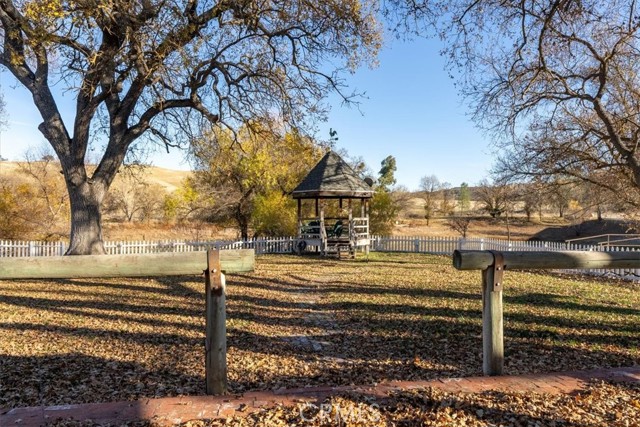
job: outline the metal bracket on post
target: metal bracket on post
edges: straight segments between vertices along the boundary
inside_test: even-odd
[[[503,291],[503,279],[505,266],[504,263],[504,258],[501,252],[495,251],[488,251],[491,252],[494,258],[494,262],[491,268],[493,268],[493,276],[492,291]]]

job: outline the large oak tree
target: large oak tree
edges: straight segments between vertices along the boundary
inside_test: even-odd
[[[71,203],[71,226],[69,254],[96,254],[104,252],[101,228],[101,206],[115,175],[133,146],[158,141],[169,146],[179,146],[207,125],[224,125],[233,128],[254,117],[277,115],[285,122],[304,128],[323,111],[322,99],[329,93],[338,91],[345,98],[340,73],[374,57],[378,48],[380,31],[375,19],[375,5],[366,0],[124,0],[0,0],[0,65],[10,71],[29,92],[42,118],[39,129],[53,148],[60,161]],[[56,94],[63,90],[73,93],[76,101],[71,120],[65,122]],[[87,169],[87,151],[94,137],[105,149],[95,168]]]

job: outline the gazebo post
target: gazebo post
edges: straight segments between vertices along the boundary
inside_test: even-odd
[[[298,234],[301,235],[303,226],[302,219],[302,199],[300,198],[298,199],[297,200],[297,209],[298,229]]]
[[[370,234],[369,225],[370,227],[369,218],[369,200],[367,199],[362,199],[363,201],[364,212],[363,217],[366,218],[367,230],[367,234],[370,238]],[[370,247],[370,243],[369,243],[364,246],[365,257],[366,255],[368,258]]]
[[[320,233],[322,244],[320,251],[323,256],[326,254],[327,246],[326,241],[327,239],[325,223],[325,200],[318,198],[317,201],[319,207],[319,211]]]

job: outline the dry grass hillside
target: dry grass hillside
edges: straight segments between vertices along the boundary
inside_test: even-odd
[[[181,185],[182,181],[190,175],[190,171],[173,170],[151,166],[145,166],[140,171],[141,177],[151,185],[157,185],[163,188],[168,192],[171,192],[175,190]],[[0,163],[0,176],[25,177],[21,170],[19,162],[10,162],[4,161]],[[119,177],[118,175],[114,184],[117,184]]]
[[[467,237],[486,237],[517,240],[527,240],[562,241],[606,234],[619,234],[640,233],[638,222],[618,213],[604,212],[602,221],[597,220],[595,214],[577,219],[568,214],[561,218],[554,210],[546,210],[542,218],[535,215],[528,221],[522,209],[516,206],[516,211],[508,220],[504,217],[492,218],[488,214],[483,214],[480,203],[472,201],[471,208],[475,213],[468,230]],[[437,216],[428,223],[424,218],[424,200],[419,197],[414,197],[407,200],[393,231],[395,235],[453,236],[458,234],[447,225],[449,219]]]
[[[147,181],[151,184],[156,184],[164,188],[168,192],[172,192],[178,188],[181,184],[191,173],[190,171],[174,170],[150,166],[151,167],[145,167],[144,175]]]

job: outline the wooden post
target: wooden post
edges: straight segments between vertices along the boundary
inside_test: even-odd
[[[503,373],[504,354],[503,331],[502,283],[502,277],[504,270],[531,269],[599,269],[640,268],[640,252],[595,252],[565,251],[552,252],[516,251],[505,252],[456,250],[453,255],[453,266],[459,270],[482,270],[483,304],[483,372],[487,375],[499,375]]]
[[[297,199],[297,208],[298,228],[298,234],[301,238],[303,229],[302,218],[302,199]]]
[[[483,310],[482,314],[483,320],[483,374],[492,376],[503,374],[504,356],[503,319],[502,285],[504,266],[503,259],[500,253],[494,252],[494,264],[482,271],[482,285],[483,291],[482,296]]]
[[[207,250],[207,269],[205,273],[206,317],[205,361],[206,395],[222,395],[227,393],[226,337],[225,283],[225,276],[221,273],[220,262],[220,250]]]

